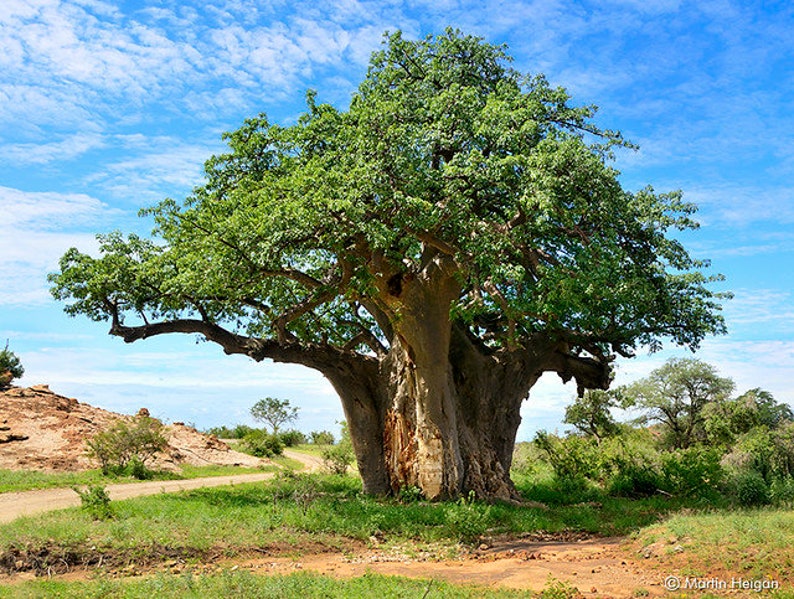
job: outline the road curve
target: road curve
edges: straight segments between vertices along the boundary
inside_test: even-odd
[[[105,488],[112,500],[119,500],[142,496],[201,488],[248,483],[266,480],[275,476],[274,472],[265,472],[227,476],[221,476],[171,481],[154,481],[135,483],[125,483],[106,485]],[[10,522],[16,518],[80,505],[80,497],[70,488],[59,488],[0,494],[0,523]],[[322,460],[318,457],[285,449],[284,456],[300,461],[304,464],[304,471],[315,471],[321,468]]]

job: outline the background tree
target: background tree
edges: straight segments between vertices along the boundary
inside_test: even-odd
[[[658,348],[665,337],[694,349],[705,335],[724,331],[717,297],[706,287],[711,278],[668,231],[695,228],[693,205],[683,202],[680,193],[626,192],[609,162],[611,149],[626,144],[619,134],[595,127],[592,107],[572,107],[564,90],[512,69],[504,49],[449,29],[445,34],[412,42],[394,33],[372,57],[368,72],[346,112],[317,102],[314,92],[307,94],[308,110],[292,126],[273,125],[262,114],[225,136],[230,150],[206,162],[206,180],[182,203],[168,199],[152,209],[158,241],[117,233],[101,237],[99,258],[68,250],[52,278],[54,297],[67,302],[66,312],[111,322],[110,332],[129,342],[167,333],[197,334],[222,346],[225,353],[306,365],[323,373],[339,393],[366,492],[384,494],[415,485],[430,499],[475,491],[479,496],[514,497],[509,473],[522,402],[544,371],[576,380],[578,390],[607,388],[614,355],[631,356],[639,345]]]
[[[8,388],[13,380],[21,377],[24,373],[24,369],[18,356],[9,350],[9,345],[7,340],[4,348],[0,353],[0,390]]]
[[[283,400],[267,397],[258,401],[250,410],[251,414],[255,420],[269,424],[272,429],[272,434],[277,435],[281,426],[285,424],[293,422],[297,419],[299,408],[291,406],[289,400]]]
[[[627,405],[632,405],[644,411],[643,420],[648,421],[656,421],[662,424],[670,445],[676,448],[686,448],[706,439],[704,409],[709,403],[719,404],[727,400],[735,387],[732,380],[718,376],[716,369],[711,365],[696,359],[674,359],[669,360],[662,366],[652,371],[648,377],[623,388],[622,392],[627,399]]]
[[[609,410],[620,407],[620,398],[615,393],[601,390],[587,390],[582,396],[577,398],[574,403],[566,408],[564,422],[573,426],[580,432],[586,435],[592,436],[598,440],[615,434],[621,429]]]

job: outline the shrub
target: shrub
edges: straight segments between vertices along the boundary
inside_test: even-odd
[[[671,494],[695,496],[700,495],[707,495],[715,492],[723,481],[725,473],[720,463],[721,453],[718,449],[699,446],[694,446],[689,448],[677,450],[662,454],[661,479],[662,488]]]
[[[250,432],[242,439],[243,447],[249,454],[259,457],[271,457],[283,454],[284,445],[279,435],[272,434],[260,429],[255,429]]]
[[[341,442],[337,445],[331,446],[323,450],[322,455],[325,467],[333,474],[344,475],[349,467],[354,462],[354,456],[352,446],[346,443]]]
[[[167,441],[162,432],[163,425],[160,421],[143,414],[139,414],[129,423],[123,419],[119,419],[108,429],[97,434],[87,442],[87,451],[88,455],[98,460],[104,474],[114,473],[119,474],[127,474],[127,468],[132,462],[134,466],[132,474],[138,478],[145,470],[145,463],[159,451],[163,450],[167,445]]]
[[[242,424],[238,424],[231,428],[225,425],[217,427],[210,428],[204,431],[205,434],[209,434],[221,439],[242,439],[249,433],[255,429],[250,426]]]
[[[751,507],[770,504],[771,499],[770,488],[761,474],[754,470],[750,470],[739,474],[736,481],[736,487],[737,499],[742,506]]]
[[[608,488],[608,493],[615,496],[632,498],[647,497],[657,493],[661,486],[661,481],[659,473],[652,465],[648,464],[629,463],[622,465],[610,481]]]
[[[325,430],[321,431],[312,431],[310,434],[311,439],[311,443],[317,445],[333,445],[335,441],[334,435],[328,431]]]
[[[598,445],[595,439],[576,436],[570,436],[563,439],[540,430],[536,435],[534,443],[552,467],[557,478],[570,480],[583,479],[600,479],[600,461],[598,451]]]
[[[0,390],[7,388],[13,379],[19,378],[24,374],[24,370],[18,357],[8,349],[8,340],[4,349],[0,351]]]
[[[295,429],[287,431],[278,434],[279,437],[282,443],[285,447],[293,447],[307,442],[307,437],[301,432]]]
[[[109,519],[113,517],[113,512],[110,504],[111,500],[105,488],[100,485],[91,485],[84,489],[76,487],[71,488],[80,496],[82,509],[88,512],[94,519],[101,520]]]
[[[783,478],[775,478],[770,486],[770,494],[772,502],[776,504],[791,505],[794,501],[794,478],[788,477]]]
[[[344,475],[347,471],[348,467],[353,463],[355,458],[348,428],[345,421],[340,423],[342,426],[342,433],[340,441],[337,445],[333,445],[323,450],[322,455],[325,467],[333,474]]]

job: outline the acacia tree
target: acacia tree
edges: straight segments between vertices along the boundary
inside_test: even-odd
[[[719,376],[714,366],[693,358],[681,359],[672,358],[660,367],[651,372],[649,376],[623,388],[622,392],[626,400],[625,404],[646,410],[642,420],[660,422],[664,428],[670,444],[676,448],[687,448],[695,443],[706,441],[707,435],[706,420],[704,410],[707,406],[721,404],[728,399],[735,386],[731,379]]]
[[[269,424],[274,435],[278,433],[279,428],[284,424],[295,421],[298,416],[298,407],[290,406],[289,400],[280,400],[275,398],[267,397],[256,402],[250,411],[254,419]]]
[[[260,115],[225,137],[230,149],[205,163],[206,180],[182,203],[168,199],[148,211],[156,220],[155,240],[116,233],[101,237],[99,258],[69,249],[52,278],[54,297],[67,302],[66,312],[111,321],[110,333],[130,342],[167,333],[197,334],[220,345],[226,353],[304,365],[322,372],[340,395],[366,492],[381,494],[416,485],[431,499],[472,491],[483,497],[515,496],[509,474],[521,403],[544,371],[575,379],[578,389],[607,388],[614,354],[630,356],[639,345],[658,347],[663,337],[695,348],[705,335],[723,330],[718,297],[707,289],[703,267],[667,232],[697,227],[691,216],[695,208],[678,194],[623,190],[610,163],[612,147],[626,144],[619,134],[595,127],[592,107],[573,107],[564,89],[552,88],[542,76],[525,76],[511,68],[504,49],[449,29],[445,34],[418,41],[405,40],[398,32],[386,38],[346,111],[307,98],[307,110],[293,126],[278,126]]]

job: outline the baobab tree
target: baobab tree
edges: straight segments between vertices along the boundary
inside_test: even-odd
[[[640,346],[657,347],[664,339],[695,348],[706,335],[723,331],[718,295],[709,290],[704,268],[668,232],[696,227],[693,205],[683,201],[680,192],[624,191],[610,162],[612,149],[627,145],[619,134],[593,125],[594,108],[572,106],[565,90],[551,87],[543,76],[525,76],[512,68],[505,49],[450,29],[443,34],[411,42],[398,33],[386,37],[346,111],[318,102],[315,92],[307,93],[307,110],[293,126],[279,126],[260,114],[225,136],[229,150],[206,161],[204,181],[183,203],[168,199],[147,211],[157,224],[152,239],[116,233],[102,237],[98,258],[70,249],[51,278],[55,297],[66,302],[66,312],[110,322],[110,333],[130,342],[170,333],[197,334],[220,345],[226,353],[300,364],[323,373],[340,396],[366,492],[385,495],[408,485],[418,486],[428,498],[453,497],[473,490],[481,497],[508,498],[516,494],[508,474],[523,400],[544,372],[554,372],[583,389],[607,389],[615,355],[630,356]]]

